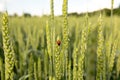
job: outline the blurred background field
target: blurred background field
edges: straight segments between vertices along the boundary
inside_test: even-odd
[[[9,22],[8,26],[9,28],[10,41],[13,42],[13,46],[14,48],[16,61],[14,67],[13,72],[14,70],[14,80],[46,80],[50,79],[49,70],[50,60],[48,52],[48,45],[53,43],[53,44],[57,45],[57,37],[59,36],[61,41],[60,50],[62,51],[64,35],[63,24],[64,24],[64,20],[62,15],[56,16],[54,17],[54,21],[52,25],[51,21],[51,17],[50,15],[36,16],[31,16],[31,14],[27,13],[23,13],[22,17],[16,14],[8,16]],[[79,13],[68,13],[67,19],[68,21],[68,35],[69,39],[68,44],[69,42],[68,49],[69,58],[68,60],[70,67],[70,72],[67,72],[71,75],[67,75],[69,80],[74,80],[73,77],[74,59],[73,55],[77,47],[78,51],[78,54],[80,54],[81,48],[80,48],[82,44],[81,42],[83,38],[80,36],[82,36],[82,32],[86,27],[89,28],[87,32],[88,35],[86,39],[87,44],[87,48],[85,51],[85,62],[83,66],[84,66],[84,72],[83,76],[84,80],[96,80],[96,75],[97,71],[96,70],[97,58],[98,36],[98,26],[99,28],[98,22],[100,11],[102,15],[103,36],[104,40],[103,45],[103,52],[106,56],[107,54],[107,50],[106,52],[107,47],[106,44],[107,42],[111,42],[110,52],[112,52],[112,47],[114,44],[115,40],[117,40],[117,47],[115,51],[115,58],[112,71],[111,70],[110,80],[120,80],[120,67],[119,69],[120,63],[120,30],[120,7],[113,9],[113,15],[111,18],[111,9],[104,9],[92,12],[77,14]],[[0,78],[4,77],[4,65],[5,61],[4,60],[5,58],[3,49],[2,30],[2,13],[0,13],[0,64],[0,74],[1,74]],[[51,42],[47,43],[47,29],[46,31],[47,21],[49,26],[48,31],[50,31],[50,36]],[[55,28],[55,41],[52,41],[52,29],[51,31],[53,25]],[[55,65],[53,60],[52,67],[53,67],[52,80],[54,80],[55,76],[55,71],[54,69]],[[65,76],[61,76],[61,80],[66,80],[65,77],[67,76],[63,75]],[[64,71],[61,70],[61,74],[64,74]],[[62,65],[62,60],[66,58],[61,58],[61,63]],[[106,72],[106,76],[108,76],[107,74]],[[52,58],[54,58],[53,55]],[[78,60],[77,63],[79,63]],[[68,77],[70,76],[71,78]],[[108,80],[110,79],[105,79]]]

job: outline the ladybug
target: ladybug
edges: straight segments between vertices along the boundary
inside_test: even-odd
[[[57,41],[58,46],[60,46],[61,42],[62,41],[58,40]]]

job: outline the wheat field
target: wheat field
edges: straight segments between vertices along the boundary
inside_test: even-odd
[[[120,16],[113,15],[113,0],[111,0],[111,16],[109,17],[104,15],[104,12],[99,11],[97,15],[91,16],[90,17],[88,13],[86,13],[82,16],[77,17],[75,16],[68,16],[68,0],[63,0],[62,11],[63,12],[62,16],[54,16],[54,0],[50,0],[51,9],[51,13],[49,16],[35,17],[23,17],[25,16],[17,17],[13,17],[9,16],[7,11],[0,13],[0,80],[120,80],[120,44],[119,39],[120,41]]]

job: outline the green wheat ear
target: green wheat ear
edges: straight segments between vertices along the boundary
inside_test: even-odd
[[[97,71],[96,80],[101,80],[103,77],[103,80],[105,79],[104,72],[105,67],[104,64],[104,59],[103,48],[104,50],[103,46],[104,40],[102,27],[103,27],[102,19],[102,15],[100,14],[98,22],[98,40],[97,44],[98,42],[97,51]]]
[[[55,72],[56,80],[61,80],[61,60],[60,57],[61,59],[60,52],[60,45],[56,45],[55,56]],[[57,39],[58,40],[60,40],[58,36]]]
[[[14,52],[13,48],[12,43],[10,40],[8,29],[8,13],[6,12],[3,13],[2,22],[2,30],[3,44],[5,59],[5,80],[13,80],[13,73],[14,59]]]
[[[63,47],[62,47],[64,58],[65,56],[65,63],[64,61],[63,69],[65,69],[65,74],[66,80],[67,80],[68,74],[68,56],[69,56],[68,52],[68,48],[69,42],[68,44],[69,40],[68,29],[68,21],[67,14],[68,6],[67,8],[68,4],[68,0],[63,0],[62,12],[63,16]]]

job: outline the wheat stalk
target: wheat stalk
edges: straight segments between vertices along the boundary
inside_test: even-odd
[[[29,58],[30,56],[29,61],[28,70],[29,80],[33,80],[34,78],[34,60],[33,53],[30,53]]]
[[[119,77],[120,73],[120,53],[118,56],[116,69],[117,69],[117,77]]]
[[[34,62],[34,79],[37,80],[38,80],[38,77],[37,72],[38,74],[37,69],[37,64],[38,63]]]
[[[38,61],[38,67],[37,65],[38,69],[38,79],[41,80],[42,75],[41,62],[41,58],[39,56]]]
[[[4,67],[3,60],[4,59],[0,58],[0,68],[1,76],[1,80],[5,80],[5,76],[3,75],[5,75],[5,71]]]

